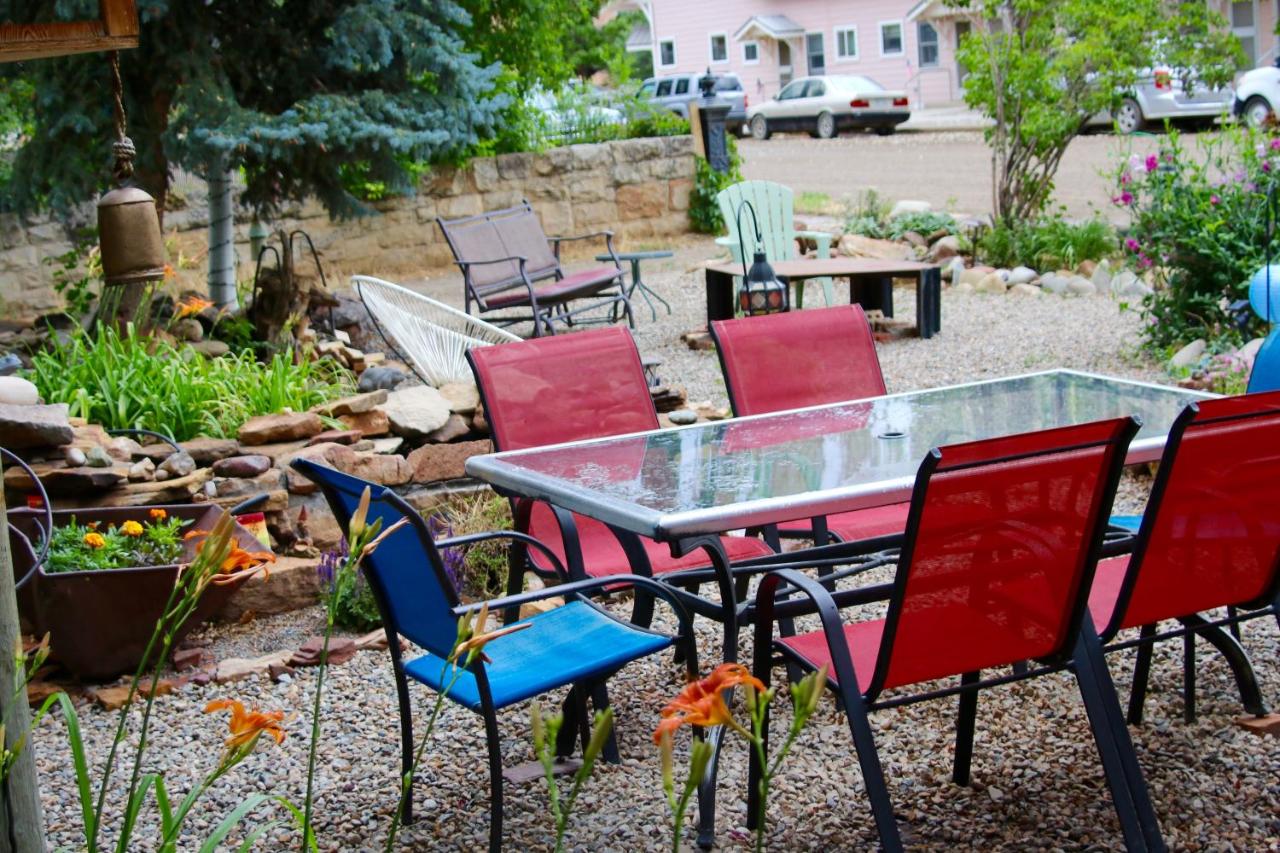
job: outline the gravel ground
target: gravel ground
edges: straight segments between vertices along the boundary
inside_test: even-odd
[[[1088,850],[1120,849],[1119,831],[1074,684],[1068,675],[1056,675],[982,695],[972,785],[964,789],[949,783],[955,703],[946,699],[875,714],[873,724],[905,840],[912,849]],[[1168,844],[1176,850],[1259,850],[1280,848],[1280,741],[1249,734],[1231,722],[1241,713],[1227,669],[1213,653],[1201,654],[1198,689],[1201,717],[1191,726],[1181,721],[1179,646],[1166,643],[1157,651],[1145,724],[1131,729]],[[1025,299],[944,293],[942,334],[928,341],[905,338],[879,346],[889,388],[896,391],[1065,365],[1153,380],[1161,373],[1132,354],[1138,319],[1105,299]],[[200,711],[213,698],[237,697],[254,706],[289,711],[289,736],[282,747],[267,744],[216,786],[189,821],[188,850],[251,792],[278,792],[302,800],[314,672],[304,670],[282,683],[253,679],[233,685],[187,686],[158,700],[147,769],[164,772],[171,796],[180,796],[217,760],[226,720]],[[364,652],[330,672],[320,758],[317,826],[324,850],[381,850],[396,797],[398,745],[394,691],[387,653]],[[576,850],[669,850],[668,824],[651,732],[662,704],[680,688],[680,669],[662,655],[631,665],[613,687],[623,764],[601,767],[583,793],[568,838]],[[872,848],[876,838],[844,719],[827,698],[785,767],[771,803],[770,837],[776,850],[851,850]],[[486,844],[489,799],[482,724],[477,716],[447,703],[416,790],[420,821],[402,832],[400,850],[475,850]],[[664,357],[663,377],[688,388],[691,400],[726,400],[714,354],[684,349],[677,334],[701,324],[702,286],[691,266],[711,253],[709,240],[681,240],[675,260],[645,266],[646,277],[677,309],[655,323],[641,306],[637,339],[645,353]],[[81,822],[61,721],[49,717],[34,736],[50,846],[77,849]],[[220,626],[204,634],[219,656],[263,654],[301,641],[321,624],[317,608],[244,625]],[[541,782],[507,786],[506,840],[510,849],[550,849],[554,832]],[[737,742],[722,761],[716,839],[726,849],[748,849],[744,799],[746,754]],[[1247,625],[1243,640],[1258,664],[1265,696],[1280,698],[1280,637],[1272,620]],[[527,707],[521,704],[500,714],[507,766],[531,760]],[[80,719],[91,755],[100,763],[116,716],[86,706]],[[274,850],[298,844],[280,809],[255,815],[253,823],[277,822],[255,849]],[[700,619],[699,644],[704,670],[719,657],[718,630]],[[1150,478],[1133,477],[1126,481],[1120,509],[1139,508]],[[1133,657],[1125,651],[1109,658],[1121,693],[1127,688]],[[458,281],[450,277],[422,282],[425,290],[457,302]],[[146,812],[133,849],[154,849],[156,820]],[[428,691],[414,689],[416,723],[421,728],[432,704]],[[775,732],[789,718],[779,703]],[[901,290],[898,301],[908,312],[913,301]]]

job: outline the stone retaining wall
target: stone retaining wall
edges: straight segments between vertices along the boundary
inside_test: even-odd
[[[434,219],[455,217],[506,207],[527,198],[540,213],[547,235],[572,234],[613,229],[620,245],[687,232],[687,207],[695,169],[691,136],[635,139],[558,148],[542,153],[518,153],[474,160],[463,168],[442,167],[423,177],[417,195],[375,203],[380,215],[333,222],[315,201],[290,209],[279,225],[306,230],[316,243],[334,285],[355,272],[394,278],[418,277],[451,266],[452,258]],[[66,252],[70,244],[64,227],[45,218],[24,223],[9,215],[0,216],[0,314],[9,320],[49,310],[58,304],[46,258]],[[187,206],[166,213],[166,238],[181,288],[205,286],[208,214],[202,181],[189,181],[179,185]],[[236,239],[240,280],[252,277],[248,245],[249,217],[242,210],[237,218]],[[569,244],[577,252],[600,251],[598,244]]]

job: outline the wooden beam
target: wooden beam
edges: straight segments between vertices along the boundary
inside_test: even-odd
[[[96,21],[54,22],[22,24],[12,23],[0,23],[0,62],[10,62],[91,52],[129,49],[138,47],[139,24],[135,0],[100,0],[100,19]]]

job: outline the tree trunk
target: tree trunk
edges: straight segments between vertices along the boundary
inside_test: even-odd
[[[43,822],[33,750],[33,737],[28,737],[0,793],[0,853],[45,853]],[[12,749],[17,741],[31,727],[31,716],[24,689],[14,702],[12,686],[20,683],[22,675],[16,671],[14,656],[11,652],[21,640],[8,532],[0,530],[0,649],[6,650],[0,653],[0,713],[5,723],[5,747]],[[0,519],[5,517],[4,494],[0,489]]]

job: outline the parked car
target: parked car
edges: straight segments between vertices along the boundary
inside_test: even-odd
[[[1275,114],[1275,109],[1280,103],[1280,67],[1274,65],[1250,70],[1242,75],[1236,84],[1232,106],[1232,113],[1254,127],[1259,126]]]
[[[646,79],[639,90],[639,96],[666,107],[682,117],[687,118],[689,101],[702,97],[698,80],[705,74],[680,74]],[[732,132],[740,132],[745,125],[748,102],[747,95],[737,74],[715,74],[715,96],[730,104],[730,111],[726,119],[727,128]]]
[[[1210,120],[1226,115],[1232,101],[1231,88],[1214,89],[1194,82],[1184,87],[1184,80],[1190,77],[1179,68],[1158,67],[1144,74],[1130,91],[1126,92],[1114,113],[1100,113],[1091,120],[1090,125],[1114,125],[1120,134],[1130,134],[1141,130],[1150,122],[1190,120]]]
[[[796,79],[786,86],[771,100],[747,110],[747,122],[753,137],[764,141],[775,131],[803,130],[818,138],[832,138],[841,130],[870,129],[883,136],[893,133],[897,125],[909,119],[910,113],[906,92],[887,90],[872,79],[861,75],[831,75]]]

